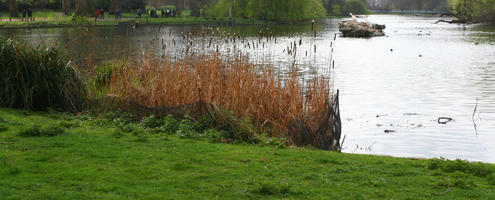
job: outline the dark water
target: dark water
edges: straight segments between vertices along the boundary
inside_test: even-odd
[[[374,15],[364,20],[387,25],[386,36],[367,39],[339,38],[333,41],[339,19],[326,19],[316,25],[317,34],[314,38],[310,31],[312,25],[282,25],[266,27],[258,26],[217,27],[208,30],[219,33],[234,32],[247,36],[244,43],[216,39],[210,47],[207,39],[196,39],[192,45],[204,52],[219,50],[233,56],[239,50],[247,52],[254,63],[272,63],[274,68],[284,70],[295,61],[303,75],[330,75],[335,81],[335,87],[341,91],[341,110],[343,121],[343,132],[346,136],[344,147],[345,152],[415,157],[443,157],[453,159],[457,158],[495,163],[495,27],[475,25],[433,24],[438,18],[426,17],[383,15]],[[27,29],[16,29],[0,30],[0,37],[9,37],[35,44],[44,43],[56,43],[67,48],[75,63],[98,62],[123,56],[134,58],[143,56],[143,52],[149,51],[174,57],[183,56],[186,45],[181,33],[208,27],[175,26],[171,27],[143,26],[136,30],[125,27]],[[249,47],[245,43],[256,41],[260,28],[266,33],[272,33],[277,39],[257,41],[257,48]],[[300,39],[302,43],[298,48],[296,56],[287,54],[287,46]],[[334,46],[335,69],[331,71],[331,42]],[[437,123],[438,117],[451,117],[453,121],[446,124]],[[386,134],[385,130],[395,130]]]

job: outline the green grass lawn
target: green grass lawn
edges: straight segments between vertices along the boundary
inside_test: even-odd
[[[143,130],[138,122],[128,122],[136,131],[126,133],[117,128],[120,118],[97,117],[90,115],[74,116],[70,114],[52,113],[39,113],[1,108],[0,113],[0,199],[487,199],[495,199],[495,166],[481,163],[469,163],[464,161],[422,160],[339,153],[303,148],[260,146],[237,144],[212,143],[198,139],[180,138],[177,134],[157,133]],[[35,125],[41,126],[40,132],[32,131]],[[36,133],[52,135],[36,137]],[[45,128],[53,126],[59,128]]]
[[[76,26],[84,25],[97,26],[108,26],[117,25],[122,22],[127,23],[134,23],[138,21],[142,24],[171,24],[175,25],[180,24],[193,24],[191,25],[200,24],[228,24],[232,22],[226,18],[218,19],[208,19],[201,17],[194,17],[188,16],[184,19],[182,16],[174,17],[166,17],[152,18],[147,15],[144,15],[140,18],[136,18],[135,13],[123,13],[121,20],[115,20],[115,15],[106,13],[104,19],[99,18],[96,22],[94,17],[86,17],[87,22],[81,23],[79,20],[76,24],[70,20],[73,18],[64,16],[62,12],[44,11],[36,11],[32,14],[36,21],[20,21],[20,18],[13,18],[14,21],[9,21],[9,13],[4,12],[0,14],[0,28],[4,27],[5,28],[42,27]],[[231,21],[235,24],[272,24],[277,22],[268,22],[261,20],[236,18]]]

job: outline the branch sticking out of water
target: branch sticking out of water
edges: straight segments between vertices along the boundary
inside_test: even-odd
[[[473,113],[472,118],[473,125],[475,130],[476,134],[478,134],[477,130],[477,126],[474,119],[477,109],[478,103],[478,96],[476,99],[476,102]]]

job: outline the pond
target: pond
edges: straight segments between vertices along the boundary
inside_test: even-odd
[[[338,23],[344,19],[324,19],[315,24],[316,38],[311,31],[311,24],[260,26],[211,27],[189,26],[141,26],[135,30],[126,25],[118,27],[15,29],[0,29],[0,37],[9,37],[35,44],[44,43],[56,43],[66,48],[73,61],[77,63],[99,62],[120,57],[135,58],[148,51],[173,57],[183,56],[187,45],[182,33],[205,30],[224,34],[223,38],[217,37],[210,46],[207,39],[196,39],[193,45],[205,52],[218,50],[234,55],[236,51],[248,52],[253,63],[272,63],[274,68],[285,70],[295,62],[302,75],[330,75],[334,81],[334,87],[340,91],[344,141],[343,152],[412,157],[436,157],[455,158],[495,163],[495,28],[483,25],[434,24],[438,17],[387,15],[372,15],[360,20],[386,25],[386,36],[366,39],[334,37],[338,30]],[[237,33],[245,36],[243,44],[226,39],[226,33]],[[300,42],[296,55],[287,53],[289,45]],[[438,117],[446,117],[454,119],[446,124],[438,123]],[[260,30],[274,37],[258,40]],[[333,59],[336,67],[330,68]]]

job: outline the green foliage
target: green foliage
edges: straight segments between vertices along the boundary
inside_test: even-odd
[[[193,126],[193,122],[187,118],[181,119],[178,125],[178,129],[175,134],[181,138],[198,138],[199,136],[199,134],[194,130]]]
[[[52,137],[65,134],[65,130],[59,125],[55,124],[44,125],[42,126],[37,124],[27,128],[20,131],[19,131],[18,135],[24,137]]]
[[[334,5],[332,8],[331,14],[335,16],[339,16],[342,15],[341,8],[341,6],[339,5]]]
[[[16,175],[21,173],[21,169],[15,165],[12,158],[9,157],[11,156],[6,157],[6,158],[2,156],[3,164],[2,168],[7,168],[7,174],[12,175]]]
[[[74,16],[70,16],[69,21],[71,24],[76,25],[85,25],[89,24],[88,19],[88,17],[86,16],[76,15],[72,15]]]
[[[156,117],[154,116],[156,115],[149,115],[151,116],[142,118],[141,123],[142,127],[146,129],[147,128],[153,129],[158,127],[162,125],[163,123],[163,121]]]
[[[86,94],[86,88],[79,76],[66,57],[62,50],[55,48],[44,48],[40,46],[36,48],[27,47],[24,44],[9,39],[0,41],[0,106],[24,109],[45,110],[49,108],[60,109],[71,111],[77,111],[81,110]]]
[[[8,126],[4,124],[1,124],[0,122],[0,133],[8,130]]]
[[[263,0],[232,0],[232,17],[237,18],[252,18],[264,20],[285,21],[297,21],[318,18],[325,16],[326,12],[322,4],[321,0],[273,0],[269,1]],[[206,10],[208,16],[216,18],[228,18],[229,10],[229,0],[219,0],[212,6]]]
[[[442,186],[451,188],[451,187],[467,189],[471,188],[474,184],[474,182],[470,179],[468,175],[460,172],[458,171],[456,171],[456,172],[452,174],[445,179],[443,179],[440,183],[439,181],[439,186]]]
[[[443,11],[447,10],[448,4],[447,0],[394,0],[387,0],[383,8],[387,9],[400,10],[432,10]]]
[[[495,173],[493,173],[489,175],[488,178],[489,184],[494,185],[495,187]]]
[[[482,163],[473,163],[463,160],[458,159],[454,160],[450,160],[443,158],[439,159],[432,159],[427,161],[425,167],[432,170],[439,170],[450,173],[455,172],[460,172],[477,176],[486,176],[492,173],[495,173],[495,166],[489,165]]]
[[[348,0],[346,6],[347,7],[347,11],[352,13],[355,14],[368,14],[369,12],[367,8],[367,6],[363,1],[359,0]]]
[[[495,0],[479,0],[475,1],[469,0],[449,0],[449,4],[456,15],[459,19],[468,22],[483,22],[495,24]]]
[[[119,130],[123,132],[128,133],[135,131],[137,127],[136,124],[131,122],[124,118],[116,118],[118,119],[114,119],[113,122],[118,129]]]
[[[117,64],[113,62],[104,62],[94,67],[95,77],[94,76],[95,85],[99,88],[106,87],[109,83],[111,81],[112,75],[114,70],[118,69],[118,64]]]
[[[206,141],[219,143],[222,142],[226,141],[226,138],[228,138],[228,132],[224,131],[219,131],[215,129],[208,129],[203,132],[203,137]]]
[[[161,132],[171,134],[176,133],[178,129],[178,124],[179,124],[178,120],[177,120],[171,115],[167,115],[163,120],[163,124],[155,130],[157,130],[157,132]]]

